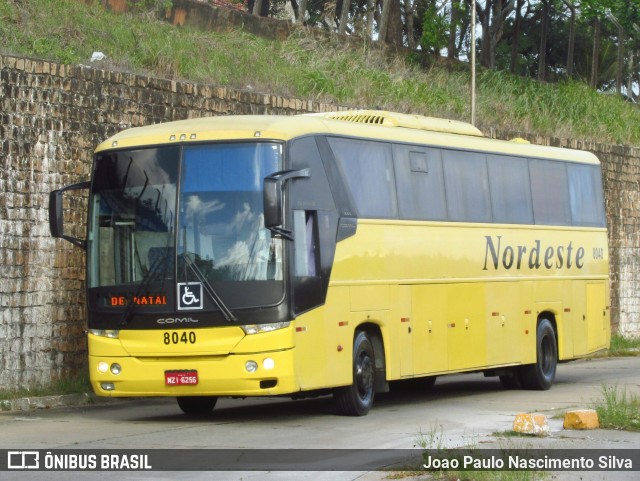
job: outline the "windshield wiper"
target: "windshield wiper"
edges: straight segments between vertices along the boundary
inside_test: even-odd
[[[185,251],[181,254],[185,263],[191,270],[195,276],[202,284],[204,289],[225,318],[226,321],[231,322],[237,322],[238,320],[231,310],[227,307],[211,285],[208,280],[200,270],[196,264]]]
[[[156,280],[162,272],[163,275],[166,271],[163,268],[168,260],[169,257],[158,255],[143,278],[141,283],[133,295],[130,299],[126,309],[120,321],[120,325],[124,326],[129,324],[131,316],[136,308],[135,300],[136,298],[140,298],[140,295],[147,289],[151,282]]]

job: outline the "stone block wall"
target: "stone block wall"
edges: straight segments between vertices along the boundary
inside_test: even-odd
[[[597,147],[592,149],[600,159],[603,167],[603,178],[609,239],[611,298],[611,310],[612,330],[626,336],[640,337],[640,147],[634,147],[596,144],[584,148]]]
[[[49,233],[48,216],[48,195],[53,189],[89,179],[93,149],[103,140],[126,128],[201,116],[239,114],[293,114],[303,112],[336,110],[335,106],[304,100],[186,82],[180,82],[105,70],[79,65],[65,65],[39,60],[0,55],[0,284],[0,389],[31,386],[47,382],[83,368],[86,364],[86,349],[84,313],[84,251],[65,241],[52,239]],[[71,201],[65,220],[71,228],[69,234],[84,238],[85,200],[70,195]]]
[[[49,234],[47,206],[49,191],[89,178],[93,149],[106,138],[123,129],[166,121],[211,115],[244,114],[287,114],[339,110],[338,106],[256,92],[248,92],[189,82],[181,82],[78,65],[67,65],[0,54],[0,301],[0,389],[35,386],[86,367],[86,349],[84,311],[84,252],[65,241],[52,239]],[[638,257],[640,248],[639,184],[640,152],[638,148],[577,143],[536,137],[531,141],[593,150],[603,161],[609,226],[612,287],[612,319],[616,330],[626,334],[640,335],[640,274]],[[84,238],[85,198],[71,197],[66,220],[72,228],[70,234]],[[512,138],[512,133],[486,133],[503,138]]]

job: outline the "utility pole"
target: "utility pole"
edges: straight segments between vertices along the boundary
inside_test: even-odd
[[[624,34],[624,30],[622,26],[616,17],[608,8],[605,12],[614,24],[618,30],[618,44],[617,57],[616,80],[616,91],[618,95],[622,95],[622,90],[623,50]]]
[[[628,88],[628,96],[633,99],[633,83],[634,69],[633,71],[634,65],[633,66],[634,59],[634,55],[635,51],[632,46],[630,53],[630,65],[629,69],[630,71],[629,75]],[[637,24],[633,23],[632,26],[640,38],[640,28]]]
[[[476,108],[476,58],[475,38],[476,16],[476,1],[472,0],[471,27],[471,37],[470,41],[471,43],[471,124],[475,126]]]

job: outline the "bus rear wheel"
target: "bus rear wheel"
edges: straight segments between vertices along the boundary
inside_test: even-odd
[[[352,416],[363,416],[367,414],[373,405],[375,390],[375,360],[373,346],[366,332],[361,331],[356,334],[354,342],[353,353],[353,381],[351,385],[335,389],[333,394],[336,407],[338,414]]]
[[[178,396],[176,399],[181,410],[186,414],[194,415],[210,413],[214,408],[217,401],[217,397],[209,396]]]
[[[537,328],[536,343],[536,363],[531,365],[523,366],[520,375],[520,379],[524,388],[532,390],[548,390],[551,386],[555,378],[558,358],[556,337],[554,327],[548,319],[542,319],[539,323]]]

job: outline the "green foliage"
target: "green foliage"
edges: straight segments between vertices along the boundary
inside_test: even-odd
[[[392,55],[373,44],[346,43],[337,38],[315,39],[302,32],[282,42],[270,41],[239,30],[223,33],[206,32],[186,27],[174,27],[145,12],[117,15],[103,9],[95,2],[89,5],[73,0],[0,0],[0,36],[4,41],[0,49],[20,55],[43,58],[70,64],[87,64],[93,51],[103,51],[108,58],[96,65],[101,68],[144,72],[164,78],[187,79],[193,81],[366,108],[380,108],[466,121],[470,118],[470,97],[468,64],[434,61],[426,71],[415,61]],[[569,138],[588,138],[603,141],[640,145],[640,109],[613,96],[599,94],[578,81],[549,85],[497,71],[480,70],[477,81],[478,91],[477,116],[481,125]]]
[[[628,393],[626,389],[615,386],[602,386],[602,400],[595,403],[594,409],[597,411],[600,424],[603,428],[627,430],[630,431],[640,431],[640,396]]]
[[[435,3],[432,3],[427,9],[424,14],[422,28],[422,32],[420,44],[424,52],[435,54],[439,54],[440,50],[447,46],[448,22],[444,17],[438,14]]]
[[[629,337],[624,337],[618,334],[614,334],[611,338],[609,353],[610,356],[640,356],[640,337],[631,338]]]
[[[25,397],[35,397],[71,394],[92,392],[88,374],[85,371],[80,373],[70,374],[43,385],[35,386],[29,389],[0,390],[0,410],[8,410],[10,405],[8,401]]]

